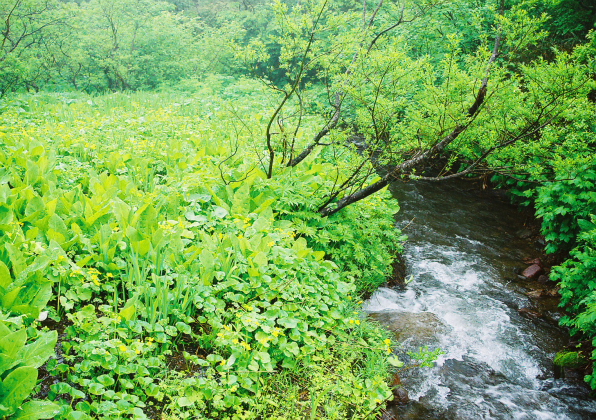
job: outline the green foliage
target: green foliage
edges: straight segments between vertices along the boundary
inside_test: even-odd
[[[317,201],[312,192],[333,182],[325,167],[310,162],[308,174],[288,169],[284,176],[267,180],[246,156],[231,158],[223,124],[233,132],[238,112],[259,112],[243,104],[242,85],[222,88],[230,101],[238,101],[235,112],[219,112],[217,122],[193,116],[202,115],[220,101],[203,91],[199,97],[169,98],[165,95],[101,96],[28,95],[5,107],[0,128],[3,185],[0,190],[3,222],[1,279],[5,308],[29,321],[44,312],[69,324],[60,343],[60,358],[51,359],[46,368],[57,380],[48,397],[62,407],[54,418],[147,418],[155,409],[172,418],[273,417],[291,413],[297,417],[340,419],[377,410],[391,394],[385,380],[389,367],[387,333],[364,319],[358,305],[359,293],[380,282],[390,267],[392,249],[403,240],[393,226],[395,206],[378,199],[335,218],[308,217]],[[298,396],[280,406],[273,390],[286,389]],[[372,240],[379,242],[374,253],[363,248]],[[245,134],[238,130],[234,141],[245,141]],[[256,103],[261,91],[252,87]]]
[[[513,177],[525,202],[534,200],[551,250],[575,247],[570,261],[552,272],[561,282],[564,302],[577,312],[566,322],[589,335],[593,329],[592,292],[594,174],[593,105],[587,98],[594,86],[594,35],[555,52],[546,49],[550,27],[563,42],[586,31],[587,19],[571,28],[573,13],[553,24],[546,11],[562,17],[566,2],[527,0],[500,2],[387,2],[375,12],[376,4],[342,1],[235,2],[223,0],[203,5],[181,0],[97,0],[70,2],[27,0],[0,4],[2,93],[13,90],[156,91],[174,85],[179,93],[144,93],[95,96],[42,93],[9,98],[0,105],[0,305],[7,316],[28,325],[43,314],[70,322],[61,345],[62,355],[48,366],[59,380],[50,397],[63,406],[58,418],[144,418],[159,405],[170,418],[354,418],[372,415],[390,394],[384,381],[390,364],[398,367],[384,333],[364,319],[354,301],[383,283],[404,237],[393,226],[394,203],[375,195],[325,219],[320,212],[375,181],[378,169],[430,156],[448,157],[447,170],[466,170],[479,162]],[[313,151],[297,168],[287,164],[309,144]],[[18,371],[25,384],[34,382],[31,368]],[[419,167],[413,164],[403,176],[417,178]],[[273,127],[269,144],[262,143],[265,127]],[[261,81],[234,78],[240,74],[256,75]],[[423,366],[436,355],[420,352]],[[277,398],[281,384],[292,398]],[[39,406],[22,406],[25,418]],[[355,133],[363,136],[366,145],[352,142]],[[184,368],[167,363],[182,356]],[[456,131],[445,150],[439,143]],[[492,56],[496,39],[500,44],[499,55]],[[536,189],[535,182],[558,181]],[[20,32],[23,43],[13,44]]]
[[[280,209],[296,224],[296,233],[305,237],[313,249],[326,252],[328,258],[338,265],[343,279],[355,284],[357,295],[366,295],[377,289],[392,273],[392,265],[397,255],[402,249],[402,242],[406,239],[395,226],[394,220],[389,216],[395,214],[399,208],[391,199],[390,193],[370,197],[360,203],[330,217],[323,217],[315,211],[298,211],[287,208]]]
[[[573,314],[577,314],[575,318],[564,318],[563,323],[575,327],[578,331],[582,331],[592,336],[596,334],[594,297],[596,297],[596,278],[595,274],[596,262],[595,246],[596,242],[596,226],[593,214],[590,222],[584,219],[577,221],[581,231],[578,237],[578,244],[570,253],[571,258],[558,267],[554,267],[551,276],[554,280],[558,280],[561,285],[562,304],[569,306]]]
[[[555,355],[554,364],[558,366],[569,368],[578,368],[586,364],[587,360],[580,353],[576,352],[560,352]]]
[[[567,250],[574,246],[581,230],[580,222],[589,220],[590,216],[596,214],[596,168],[593,164],[577,168],[565,174],[565,179],[556,181],[538,189],[538,196],[536,200],[537,215],[542,217],[542,229],[548,244],[546,248],[547,252],[554,252],[562,249]]]
[[[566,47],[575,43],[582,39],[589,31],[593,29],[596,23],[596,8],[581,0],[552,0],[547,2],[543,2],[539,5],[550,17],[547,27],[551,36],[547,41],[549,45],[562,45]]]
[[[53,353],[57,338],[56,331],[44,332],[34,331],[36,335],[32,339],[28,335],[28,330],[24,328],[17,329],[8,327],[15,325],[6,321],[0,321],[0,370],[0,416],[4,419],[14,420],[19,419],[28,419],[32,420],[53,418],[59,409],[58,405],[48,402],[34,400],[25,402],[32,395],[38,376],[38,370]]]
[[[156,0],[130,1],[96,0],[81,2],[27,0],[14,2],[6,1],[0,3],[0,19],[2,32],[0,54],[1,95],[11,91],[48,89],[55,90],[80,90],[91,92],[154,89],[201,77],[214,72],[238,72],[237,44],[243,40],[247,30],[238,21],[222,19],[209,25],[197,17],[174,11],[171,3]]]
[[[67,315],[73,324],[67,330],[69,339],[62,344],[63,356],[59,364],[56,359],[48,364],[48,370],[63,381],[51,386],[50,399],[57,399],[68,397],[71,401],[70,405],[63,405],[60,418],[69,418],[76,415],[106,418],[147,418],[143,413],[148,398],[162,399],[163,395],[156,380],[167,370],[166,356],[171,353],[163,350],[172,343],[172,337],[178,334],[178,330],[170,331],[170,326],[151,325],[146,322],[127,320],[110,312],[110,306],[102,307],[104,313],[111,314],[99,316],[92,305],[87,305],[80,310]]]

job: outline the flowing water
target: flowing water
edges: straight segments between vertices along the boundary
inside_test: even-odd
[[[525,294],[528,284],[521,284],[514,273],[516,267],[524,268],[523,259],[538,256],[540,250],[517,235],[522,228],[520,214],[502,199],[481,197],[467,183],[451,184],[416,183],[392,185],[401,206],[398,225],[409,237],[405,252],[406,266],[412,281],[403,289],[380,288],[365,304],[365,310],[395,333],[402,346],[397,351],[400,358],[408,359],[407,353],[428,345],[429,350],[440,348],[444,353],[433,368],[405,370],[400,373],[403,385],[409,390],[411,402],[396,409],[397,418],[410,420],[433,419],[459,420],[500,419],[541,420],[596,419],[596,402],[589,398],[588,391],[581,382],[553,378],[552,361],[555,353],[567,343],[566,333],[556,325],[557,311],[547,307],[537,308],[550,314],[551,320],[531,320],[520,315],[518,309],[535,305]]]

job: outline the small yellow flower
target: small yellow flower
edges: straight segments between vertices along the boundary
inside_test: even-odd
[[[135,352],[137,355],[141,353],[141,352],[138,348]]]
[[[235,385],[229,390],[232,392],[236,392],[238,389],[239,388]]]
[[[111,278],[115,277],[114,276],[113,274],[108,272],[106,275],[106,277]]]
[[[349,322],[350,324],[354,324],[355,321],[352,319],[350,319]]]
[[[123,352],[126,352],[128,350],[126,346],[125,345],[121,345],[120,347],[119,345],[119,350]]]
[[[392,342],[391,339],[385,339],[384,341],[384,345],[385,344],[388,346],[390,346]]]
[[[354,321],[356,325],[360,325],[361,321],[360,323],[360,320],[356,320]]]
[[[246,349],[244,350],[250,351],[251,349],[251,348],[250,344],[246,343],[247,342],[242,342],[241,345]]]
[[[270,242],[266,245],[269,247],[273,247],[275,244],[275,242],[273,241]]]

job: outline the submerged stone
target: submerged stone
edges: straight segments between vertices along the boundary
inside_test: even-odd
[[[543,270],[541,266],[537,264],[533,264],[525,269],[522,273],[523,276],[530,279],[536,278],[541,274],[542,274]]]
[[[383,324],[388,329],[394,333],[398,341],[409,339],[424,343],[435,340],[437,335],[442,332],[446,331],[447,328],[436,315],[430,312],[421,312],[417,313],[411,312],[383,312],[370,314],[371,316]]]

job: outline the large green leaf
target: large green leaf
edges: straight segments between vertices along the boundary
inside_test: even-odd
[[[134,317],[136,313],[136,306],[137,298],[135,297],[133,298],[128,300],[125,305],[123,309],[119,312],[119,316],[128,321],[132,320]]]
[[[4,262],[0,261],[0,287],[2,287],[6,289],[12,282],[12,278],[10,274],[10,272],[8,268]]]
[[[25,210],[25,217],[22,221],[27,221],[32,220],[36,218],[41,218],[42,213],[45,209],[45,205],[41,197],[35,196],[28,201]]]
[[[111,209],[108,204],[97,211],[91,214],[86,217],[85,221],[88,226],[92,226],[98,219],[104,216],[109,213],[110,213]]]
[[[69,237],[69,230],[68,228],[60,216],[53,214],[49,219],[48,226],[51,230],[61,235],[65,238]],[[63,241],[59,241],[57,242],[61,242]]]
[[[8,225],[12,223],[13,219],[13,212],[11,208],[6,205],[0,205],[0,225]]]
[[[19,293],[24,287],[25,286],[21,286],[15,288],[0,298],[0,302],[1,306],[8,310],[12,308]]]
[[[5,243],[4,246],[9,257],[13,272],[14,276],[17,278],[20,273],[27,268],[27,261],[26,257],[22,251],[17,247],[10,243]]]
[[[22,353],[22,360],[25,365],[37,368],[44,364],[47,359],[54,354],[54,348],[56,344],[58,335],[56,331],[50,331],[48,332],[40,333],[39,339],[30,344],[26,345]]]
[[[47,401],[29,401],[23,405],[21,409],[20,409],[12,416],[10,420],[28,420],[51,419],[60,411],[60,406],[54,403]]]
[[[17,368],[6,377],[0,386],[0,403],[9,409],[9,414],[12,414],[30,394],[36,384],[38,373],[36,368],[28,366],[23,366]]]
[[[251,200],[250,195],[250,187],[248,183],[243,183],[241,187],[237,190],[235,192],[233,197],[231,209],[232,213],[242,215],[247,215],[250,211],[250,204]]]
[[[133,219],[133,223],[139,231],[147,231],[156,225],[157,213],[155,209],[151,204],[152,203],[147,203],[140,208],[134,215]]]
[[[215,261],[214,257],[212,253],[205,248],[200,255],[199,259],[201,263],[202,275],[201,275],[204,285],[208,286],[212,284],[213,276],[213,272]]]
[[[10,306],[5,306],[11,309],[11,311],[17,314],[24,314],[34,318],[38,318],[39,314],[45,307],[52,295],[52,283],[46,279],[40,278],[39,274],[33,276],[38,278],[33,278],[20,287],[20,291]]]
[[[146,255],[151,249],[151,242],[147,239],[143,239],[145,240],[137,241],[131,241],[131,248],[138,254],[142,256]]]
[[[16,364],[20,352],[24,347],[27,337],[26,330],[24,329],[6,335],[0,339],[0,375],[7,370]]]

